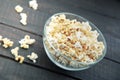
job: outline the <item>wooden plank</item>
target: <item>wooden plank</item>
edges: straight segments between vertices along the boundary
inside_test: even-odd
[[[120,6],[120,0],[89,0],[91,1],[85,0],[72,0],[69,2],[68,0],[64,1],[66,0],[59,0],[60,5],[61,4],[64,4],[77,8],[92,12],[94,13],[108,17],[109,17],[120,20],[120,14],[119,16],[120,12],[119,8]]]
[[[36,64],[32,63],[30,60],[26,59],[25,58],[25,63],[29,64],[31,66],[48,69],[52,71],[56,71],[55,72],[70,76],[77,78],[83,79],[88,80],[86,79],[93,80],[97,80],[95,79],[100,80],[98,79],[107,80],[119,80],[120,78],[118,75],[120,74],[120,72],[117,70],[120,68],[120,64],[104,59],[99,63],[95,66],[87,70],[75,72],[71,72],[63,70],[55,66],[48,58],[44,50],[42,43],[42,38],[38,36],[36,36],[33,34],[32,34],[19,30],[3,25],[0,25],[0,34],[4,36],[9,38],[15,42],[15,45],[12,47],[19,46],[18,42],[22,37],[23,39],[23,36],[27,34],[31,36],[32,38],[36,39],[36,43],[32,46],[28,50],[20,49],[19,54],[23,55],[25,56],[29,54],[33,51],[37,53],[39,57],[39,59],[38,59]],[[10,49],[12,48],[8,49],[5,49],[1,47],[0,48],[0,55],[3,55],[11,58],[14,59],[12,55],[10,53]]]
[[[38,68],[33,67],[25,64],[16,64],[18,63],[11,61],[13,60],[6,59],[2,57],[0,57],[0,74],[1,72],[0,77],[0,79],[3,80],[75,80],[73,79],[72,79],[63,75],[58,74],[48,71]]]

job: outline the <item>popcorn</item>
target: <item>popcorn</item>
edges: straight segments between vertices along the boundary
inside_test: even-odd
[[[30,39],[30,36],[29,35],[25,35],[24,39],[22,39],[19,41],[20,45],[21,48],[28,49],[29,47],[29,45],[31,45],[35,43],[35,39]]]
[[[81,32],[76,32],[76,36],[78,40],[79,38],[80,40],[81,36],[83,36],[83,33]]]
[[[25,35],[24,39],[20,39],[22,40],[18,42],[22,45],[19,45],[23,48],[29,49],[28,48],[30,47],[28,46],[34,43],[35,43],[35,39],[31,39],[29,35]],[[18,54],[19,48],[20,47],[16,47],[12,49],[11,48],[11,53],[15,58],[16,61],[19,61],[19,63],[23,63],[23,62],[25,58],[22,56]],[[3,44],[4,49],[5,48],[12,47],[14,42],[7,38],[3,38],[0,34],[0,42],[2,42]],[[32,54],[27,56],[27,57],[35,63],[36,63],[36,58],[37,60],[38,56],[36,53],[32,52]],[[1,43],[0,44],[1,46]]]
[[[29,45],[25,44],[21,44],[20,47],[26,49],[30,48],[29,47]]]
[[[14,42],[7,38],[4,38],[2,39],[3,45],[4,48],[12,47],[14,43]]]
[[[89,22],[82,22],[83,28],[81,28],[89,31],[91,31],[92,28],[91,27],[89,24]]]
[[[77,42],[73,45],[77,48],[83,49],[82,48],[82,46],[80,42]]]
[[[23,63],[23,62],[25,58],[24,57],[19,55],[20,56],[15,57],[15,60],[18,61],[20,62],[18,63]]]
[[[29,2],[29,7],[34,8],[32,9],[36,10],[38,9],[38,5],[36,0],[32,0],[30,1]]]
[[[21,11],[22,13],[23,9],[20,5],[19,5],[15,6],[15,8],[16,12],[20,13]]]
[[[11,53],[16,57],[18,56],[18,53],[19,47],[15,47],[17,48],[11,49]]]
[[[27,14],[25,13],[20,13],[21,18],[20,23],[24,25],[27,25]]]
[[[57,55],[58,54],[54,51],[52,50],[55,50],[50,48],[52,48],[51,45],[57,50],[60,51],[60,55],[62,55],[62,56],[58,56],[58,57],[56,56],[56,59],[58,62],[68,65],[66,64],[78,66],[76,64],[72,62],[73,63],[66,63],[63,61],[61,61],[61,59],[63,60],[62,58],[63,55],[66,56],[72,59],[72,60],[76,60],[80,62],[87,63],[92,63],[97,60],[100,55],[102,55],[102,51],[104,50],[104,46],[103,42],[99,42],[97,39],[97,38],[99,35],[99,34],[95,29],[94,32],[89,24],[89,22],[80,22],[75,19],[73,20],[67,19],[65,15],[63,14],[56,16],[52,16],[51,18],[51,22],[49,24],[46,28],[46,34],[47,32],[46,40],[47,38],[46,43],[47,41],[51,43],[50,45],[48,42],[47,46],[50,51],[54,53],[53,56]],[[53,43],[56,44],[54,47]]]
[[[36,58],[37,60],[38,56],[36,53],[32,52],[31,55],[27,55],[27,57],[35,63],[36,63]]]
[[[22,56],[18,54],[19,48],[20,47],[16,47],[13,49],[11,49],[11,54],[14,55],[16,61],[19,61],[19,63],[23,63],[23,62],[25,58]]]

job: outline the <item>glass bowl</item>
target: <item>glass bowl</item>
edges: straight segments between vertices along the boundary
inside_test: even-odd
[[[44,26],[44,29],[43,42],[44,47],[47,54],[47,55],[52,62],[59,67],[65,70],[73,71],[77,71],[87,69],[94,65],[100,61],[102,60],[106,53],[107,45],[106,47],[106,42],[104,37],[100,30],[92,23],[86,19],[78,15],[71,13],[65,12],[61,12],[63,13],[57,13],[50,17],[46,22]],[[51,43],[47,37],[46,32],[46,28],[49,24],[51,20],[51,18],[54,16],[58,16],[62,14],[63,14],[67,17],[66,18],[71,20],[75,19],[80,22],[89,22],[89,24],[92,28],[92,30],[97,30],[97,31],[99,34],[98,39],[97,37],[98,41],[102,41],[104,45],[105,48],[104,49],[102,52],[103,52],[101,56],[99,56],[99,58],[95,61],[91,63],[87,63],[79,62],[75,60],[70,59],[69,57],[65,56],[59,51],[55,48],[54,44]]]

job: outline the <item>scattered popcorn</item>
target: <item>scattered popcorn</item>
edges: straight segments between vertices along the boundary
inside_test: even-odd
[[[75,19],[73,20],[67,19],[65,15],[64,14],[60,15],[51,17],[51,19],[48,26],[46,28],[46,38],[44,39],[45,43],[46,46],[49,52],[54,56],[57,61],[65,65],[68,65],[81,66],[83,65],[78,65],[73,62],[65,61],[61,61],[66,58],[62,57],[63,56],[65,56],[73,60],[80,62],[87,63],[91,63],[95,62],[98,58],[100,56],[101,56],[104,49],[104,45],[103,42],[98,41],[97,37],[98,39],[99,33],[95,30],[94,32],[88,22],[80,22]],[[58,54],[55,52],[59,52],[59,56],[55,56]],[[52,52],[54,53],[51,53]]]
[[[12,47],[14,42],[7,38],[3,38],[2,40],[3,44],[4,49],[5,48]]]
[[[23,63],[23,62],[25,58],[22,56],[19,55],[15,57],[15,60],[20,62],[18,63]]]
[[[36,0],[32,0],[30,1],[29,2],[29,7],[34,8],[32,9],[37,10],[38,6],[37,1]]]
[[[28,49],[30,44],[31,46],[34,42],[35,44],[35,39],[31,39],[29,35],[25,35],[24,39],[20,39],[22,40],[18,42],[22,45],[19,46],[26,49]],[[19,61],[19,63],[23,63],[23,62],[25,58],[22,56],[18,54],[19,48],[20,47],[16,47],[12,49],[11,50],[11,54],[14,55],[16,61]],[[5,48],[12,47],[14,42],[7,38],[3,38],[0,34],[0,42],[1,42],[4,44],[2,46]],[[32,52],[31,55],[26,56],[35,63],[36,63],[36,58],[37,60],[38,56],[36,53]],[[1,46],[1,43],[0,44]]]
[[[22,13],[23,9],[20,5],[19,5],[15,6],[15,8],[16,12],[20,13],[21,11]]]
[[[19,41],[20,45],[21,48],[28,49],[29,47],[29,45],[31,45],[35,43],[35,39],[30,39],[30,36],[29,35],[25,35],[24,39],[22,39]]]
[[[36,58],[37,60],[38,56],[36,53],[32,52],[31,55],[27,55],[27,57],[35,63],[36,63]]]
[[[27,25],[27,14],[25,13],[20,13],[21,18],[20,23],[24,25]]]
[[[15,47],[17,48],[11,49],[11,53],[16,57],[18,56],[18,53],[19,47]]]

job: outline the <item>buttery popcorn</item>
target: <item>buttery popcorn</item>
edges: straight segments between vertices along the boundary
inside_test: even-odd
[[[20,45],[21,48],[28,49],[29,47],[29,45],[31,45],[35,43],[35,39],[31,39],[29,35],[25,35],[24,38],[25,39],[22,39],[19,41]]]
[[[25,58],[22,56],[18,54],[19,48],[20,47],[16,47],[13,49],[11,49],[11,54],[14,55],[16,61],[19,61],[19,63],[23,63],[23,62]]]
[[[103,42],[97,40],[97,38],[99,35],[99,34],[95,29],[94,32],[89,24],[89,22],[80,22],[75,19],[73,20],[67,19],[65,15],[63,14],[58,16],[53,16],[49,24],[46,28],[46,37],[45,44],[46,44],[48,49],[54,56],[59,54],[55,53],[57,52],[61,52],[60,53],[59,55],[63,55],[70,58],[72,60],[74,60],[80,62],[87,63],[91,63],[95,62],[98,58],[98,57],[102,55],[102,51],[104,50],[104,46]],[[68,64],[70,65],[74,63],[72,62],[68,62],[65,60],[60,56],[56,56],[56,60],[64,64]],[[55,50],[57,51],[54,51]],[[62,61],[63,60],[65,61]]]
[[[11,49],[11,53],[16,57],[18,56],[19,47],[15,47],[14,49]]]
[[[20,13],[21,11],[22,13],[23,9],[20,5],[19,5],[15,6],[15,8],[16,12]]]
[[[31,55],[27,55],[27,57],[35,63],[36,63],[36,58],[37,60],[38,56],[36,53],[32,52]]]
[[[14,43],[14,42],[7,38],[4,38],[2,39],[3,45],[4,48],[12,47]]]
[[[23,62],[25,58],[22,56],[19,55],[15,57],[15,60],[20,62],[18,63],[23,63]]]
[[[27,25],[27,14],[25,13],[20,13],[20,17],[21,17],[20,23],[23,25]]]
[[[32,9],[37,10],[38,6],[38,4],[36,0],[32,0],[30,1],[29,2],[29,7],[34,8]]]

